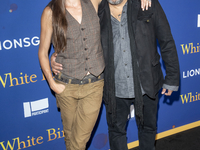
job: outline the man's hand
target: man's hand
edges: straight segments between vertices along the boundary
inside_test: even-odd
[[[145,9],[148,10],[148,7],[151,7],[151,0],[141,0],[141,7],[144,12]]]
[[[51,65],[53,73],[56,75],[61,72],[59,71],[62,70],[62,64],[56,63],[55,61],[57,54],[58,53],[53,53],[51,57]]]
[[[172,90],[168,90],[163,88],[161,94],[163,94],[167,96],[171,96],[171,95],[173,91]]]

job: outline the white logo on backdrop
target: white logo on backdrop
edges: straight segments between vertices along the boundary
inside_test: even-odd
[[[134,107],[133,103],[130,107],[130,113],[128,117],[128,119],[134,118],[135,116]]]
[[[200,68],[196,69],[193,69],[185,71],[183,71],[183,78],[186,78],[200,75]]]
[[[37,36],[35,36],[31,38],[29,37],[22,38],[9,40],[1,41],[0,42],[0,50],[6,49],[4,50],[9,50],[13,48],[17,48],[30,47],[31,45],[36,46],[38,46],[40,43],[39,37]]]
[[[45,98],[40,100],[29,102],[24,102],[23,105],[24,111],[24,115],[25,119],[27,117],[29,117],[42,114],[50,112],[49,111],[49,105],[48,98]]]
[[[197,25],[197,27],[200,27],[200,14],[198,14]]]

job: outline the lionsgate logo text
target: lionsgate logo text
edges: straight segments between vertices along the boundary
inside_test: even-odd
[[[29,37],[21,38],[17,39],[9,40],[0,41],[0,51],[4,49],[7,50],[11,50],[9,49],[16,48],[14,49],[19,48],[27,47],[25,48],[32,46],[30,45],[37,46],[38,46],[40,42],[39,37],[37,36],[35,36],[31,38]]]

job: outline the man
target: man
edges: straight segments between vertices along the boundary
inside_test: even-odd
[[[171,95],[173,91],[177,91],[179,84],[179,63],[176,48],[165,13],[157,0],[152,0],[151,8],[143,12],[140,8],[140,1],[136,0],[102,0],[101,4],[99,5],[98,14],[100,18],[101,32],[101,39],[106,67],[104,71],[104,94],[103,98],[106,106],[110,146],[111,150],[128,150],[127,146],[126,131],[127,118],[132,102],[135,106],[136,120],[138,127],[139,150],[155,150],[154,141],[155,143],[157,113],[158,91],[163,88],[161,93],[167,96]],[[166,68],[166,75],[164,80],[159,60],[161,60],[157,50],[157,39],[160,46],[160,52]],[[56,67],[52,64],[54,67],[53,72]]]

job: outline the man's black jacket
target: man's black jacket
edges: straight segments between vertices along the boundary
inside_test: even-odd
[[[155,98],[155,96],[161,88],[164,83],[171,86],[179,86],[179,65],[177,53],[175,43],[173,39],[168,21],[162,8],[157,0],[152,0],[152,5],[147,11],[143,11],[140,7],[140,0],[128,0],[128,8],[127,12],[128,22],[128,26],[132,26],[132,34],[129,29],[129,32],[130,42],[136,42],[137,61],[139,64],[139,75],[141,84],[146,94],[152,98]],[[101,32],[101,39],[106,67],[105,66],[104,77],[105,82],[104,89],[104,96],[103,98],[105,103],[108,107],[107,111],[115,116],[115,89],[114,66],[114,57],[113,42],[111,21],[110,12],[109,6],[107,0],[103,0],[99,6],[98,14],[100,18]],[[162,59],[164,61],[166,69],[166,75],[164,80],[159,60],[160,60],[160,56],[157,50],[157,41],[159,42]]]

